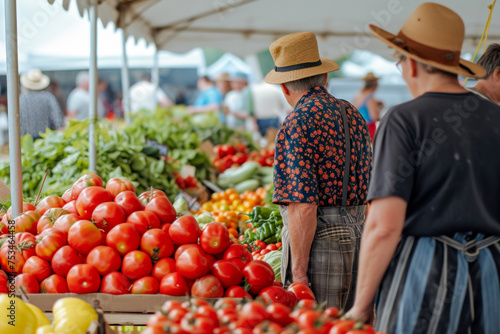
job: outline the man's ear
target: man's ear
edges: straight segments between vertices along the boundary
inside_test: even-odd
[[[500,83],[500,66],[499,66],[497,67],[496,67],[492,74],[493,80],[498,83]]]
[[[418,63],[413,59],[408,57],[407,59],[409,63],[410,75],[412,78],[416,77],[418,72]]]
[[[289,96],[290,95],[290,91],[289,90],[286,86],[285,84],[280,84],[281,87],[284,94]]]

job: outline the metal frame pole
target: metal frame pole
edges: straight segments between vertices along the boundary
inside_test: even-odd
[[[17,31],[17,23],[16,0],[7,0],[5,3],[5,23],[6,45],[7,89],[8,111],[9,133],[9,147],[11,192],[12,218],[16,217],[21,213],[23,200],[22,187],[21,143],[20,142],[20,121],[19,98],[19,85]]]
[[[154,97],[156,103],[154,104],[157,106],[159,101],[158,100],[158,94],[160,78],[159,75],[159,55],[158,48],[155,44],[154,62],[153,65],[152,73],[151,78],[152,76],[152,82],[154,85],[155,90]]]
[[[96,140],[95,129],[97,121],[97,104],[98,100],[97,89],[98,74],[97,65],[97,7],[98,3],[97,0],[93,0],[92,4],[89,8],[90,28],[91,39],[90,52],[89,81],[89,92],[90,96],[89,107],[89,116],[90,120],[89,129],[89,171],[96,172],[96,164],[97,160],[96,147]]]
[[[126,34],[124,29],[122,29],[122,66],[121,70],[122,88],[122,105],[124,113],[124,116],[126,123],[130,123],[130,111],[131,113],[130,104],[130,96],[129,92],[130,82],[129,70],[128,63],[126,47]]]

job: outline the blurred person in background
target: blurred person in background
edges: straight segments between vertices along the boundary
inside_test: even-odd
[[[224,98],[223,108],[228,111],[225,113],[227,126],[230,128],[237,130],[245,130],[246,122],[249,117],[248,102],[249,98],[247,76],[243,73],[236,73],[229,78],[230,90]]]
[[[477,80],[477,83],[475,87],[468,89],[471,91],[486,99],[498,104],[500,104],[500,44],[491,44],[480,58],[477,63],[484,67],[487,73],[485,77]]]
[[[252,120],[247,128],[248,130],[258,132],[263,138],[269,128],[279,129],[282,119],[292,110],[278,87],[263,81],[259,83],[251,85],[249,92],[250,94],[250,100],[249,113],[252,118]]]
[[[231,90],[230,79],[230,75],[227,73],[220,73],[215,79],[215,83],[216,87],[222,95],[224,98]]]
[[[81,120],[89,118],[89,107],[90,103],[89,84],[89,75],[87,71],[82,71],[77,74],[76,79],[76,86],[68,96],[67,105],[67,118],[74,118],[78,120]],[[97,117],[103,117],[105,110],[102,102],[98,97],[97,102]]]
[[[379,78],[375,76],[372,72],[368,72],[362,80],[364,81],[364,85],[362,89],[355,97],[353,101],[354,105],[358,108],[358,110],[366,121],[367,123],[371,139],[373,141],[376,129],[376,123],[380,117],[380,113],[384,107],[384,103],[374,98],[374,95],[378,87],[378,82]]]
[[[148,72],[144,72],[142,76],[141,80],[130,87],[130,110],[133,114],[137,112],[142,109],[155,111],[158,105],[165,108],[173,106],[173,103],[161,88],[156,89],[155,85],[151,81],[151,74]],[[156,90],[156,96],[154,95]]]
[[[197,87],[200,92],[198,96],[193,105],[187,108],[187,112],[190,114],[194,114],[206,112],[213,112],[218,114],[219,120],[223,123],[225,123],[225,119],[224,115],[221,111],[222,104],[223,100],[223,95],[217,88],[212,80],[207,76],[202,76],[198,78]]]
[[[66,115],[66,97],[64,93],[57,82],[53,79],[50,82],[49,88],[52,93],[55,97],[58,103],[61,110],[62,116],[65,117]]]
[[[34,69],[20,76],[21,89],[20,100],[20,128],[22,136],[29,134],[35,139],[40,138],[40,133],[46,132],[46,129],[56,130],[64,126],[64,121],[60,107],[54,95],[45,89],[50,85],[50,78],[37,69]]]

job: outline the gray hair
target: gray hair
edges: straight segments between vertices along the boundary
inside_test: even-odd
[[[89,75],[87,71],[82,71],[78,73],[76,77],[76,85],[79,86],[89,81]]]
[[[313,88],[319,86],[326,86],[327,80],[325,74],[320,74],[314,76],[308,77],[301,79],[285,83],[284,85],[292,92],[297,93],[308,91]]]
[[[486,72],[485,80],[494,72],[497,67],[500,67],[500,44],[493,44],[489,45],[486,51],[479,59],[477,63],[485,68]]]

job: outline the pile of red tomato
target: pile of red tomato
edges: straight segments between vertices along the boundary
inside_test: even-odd
[[[261,166],[266,167],[272,167],[274,163],[275,148],[273,146],[272,148],[264,149],[258,152],[251,152],[248,156],[248,160],[250,161],[254,161],[258,162]]]
[[[248,160],[247,149],[243,144],[240,143],[236,145],[222,144],[224,145],[216,145],[214,148],[214,152],[216,156],[212,161],[212,163],[219,173],[221,173],[230,168],[234,165],[241,165]]]
[[[282,303],[269,303],[258,301],[243,301],[239,303],[232,299],[220,299],[213,306],[203,299],[192,299],[187,302],[181,303],[177,301],[167,301],[156,314],[149,319],[147,327],[142,333],[147,334],[180,333],[184,334],[191,333],[208,333],[223,334],[227,333],[242,334],[256,334],[267,333],[280,334],[287,333],[363,334],[376,334],[371,326],[351,320],[341,319],[341,314],[337,308],[331,307],[322,311],[313,299],[301,299],[294,308]]]
[[[2,269],[15,277],[16,287],[23,286],[28,293],[67,293],[93,293],[98,292],[114,294],[140,293],[153,294],[159,293],[176,296],[190,295],[207,298],[257,296],[262,290],[273,285],[275,276],[272,267],[264,261],[254,261],[250,252],[243,245],[231,243],[227,228],[221,223],[208,223],[201,231],[195,217],[188,215],[177,218],[175,210],[164,193],[158,190],[152,190],[136,196],[133,185],[128,180],[110,179],[105,186],[98,175],[88,174],[76,182],[62,197],[48,196],[35,206],[25,202],[23,206],[23,213],[14,219],[15,235],[9,234],[8,226],[11,215],[9,211],[2,219],[0,257]]]

